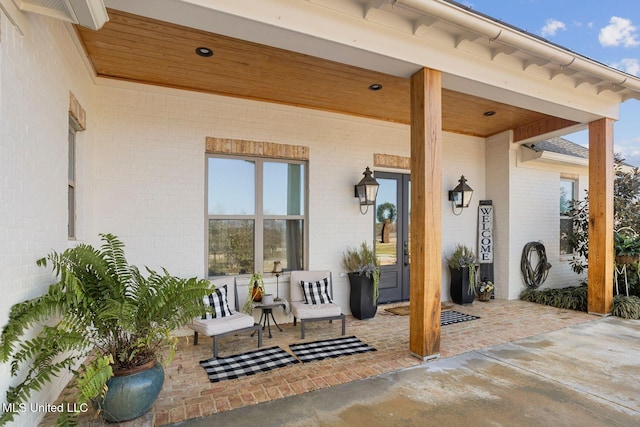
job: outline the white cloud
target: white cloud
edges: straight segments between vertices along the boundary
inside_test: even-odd
[[[636,76],[640,76],[640,61],[635,58],[624,58],[619,62],[611,64],[611,67],[618,69],[625,72]]]
[[[623,45],[625,47],[633,47],[639,45],[640,43],[636,38],[637,36],[636,31],[636,27],[632,25],[631,20],[614,16],[609,20],[609,25],[601,29],[599,35],[599,41],[602,46],[606,47]]]
[[[541,29],[541,35],[544,37],[555,36],[558,30],[566,30],[566,26],[563,22],[556,20],[552,19],[548,19],[545,26]]]
[[[640,152],[639,148],[640,142],[640,138],[635,138],[625,141],[621,141],[614,144],[614,151],[620,154],[622,158],[624,158],[626,162],[634,166],[640,166]]]

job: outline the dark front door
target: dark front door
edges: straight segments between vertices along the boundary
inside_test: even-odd
[[[376,172],[375,177],[380,185],[376,201],[376,207],[374,227],[375,231],[375,248],[376,256],[381,267],[379,303],[384,303],[409,300],[409,266],[410,262],[409,243],[409,225],[410,175],[384,172]]]

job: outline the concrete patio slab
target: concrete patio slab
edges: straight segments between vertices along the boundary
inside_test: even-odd
[[[290,426],[420,426],[431,425],[472,426],[623,426],[640,425],[640,340],[640,322],[608,317],[519,340],[469,352],[365,379],[268,402],[239,408],[205,417],[172,424],[176,427],[269,425]]]

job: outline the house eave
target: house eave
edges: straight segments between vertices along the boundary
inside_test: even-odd
[[[640,99],[640,79],[634,76],[601,63],[529,34],[524,31],[484,16],[446,0],[394,0],[394,5],[403,6],[425,14],[472,32],[496,45],[503,45],[535,57],[540,60],[538,65],[544,66],[551,63],[560,68],[559,74],[567,74],[573,71],[586,74],[598,80],[597,84],[599,93],[604,91],[623,92],[625,99],[633,98]]]
[[[588,167],[589,159],[586,158],[551,152],[552,151],[536,151],[524,146],[519,147],[520,154],[519,158],[522,163],[532,162],[546,164],[556,164],[585,167]]]

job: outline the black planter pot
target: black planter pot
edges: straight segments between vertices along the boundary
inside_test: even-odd
[[[473,302],[475,298],[475,293],[469,291],[469,267],[465,267],[458,269],[450,269],[451,276],[450,289],[451,299],[458,304],[469,304]]]
[[[377,309],[377,302],[374,304],[374,293],[373,278],[358,274],[359,273],[350,273],[348,274],[351,287],[350,296],[350,308],[353,316],[358,319],[363,320],[372,318],[375,316]]]

